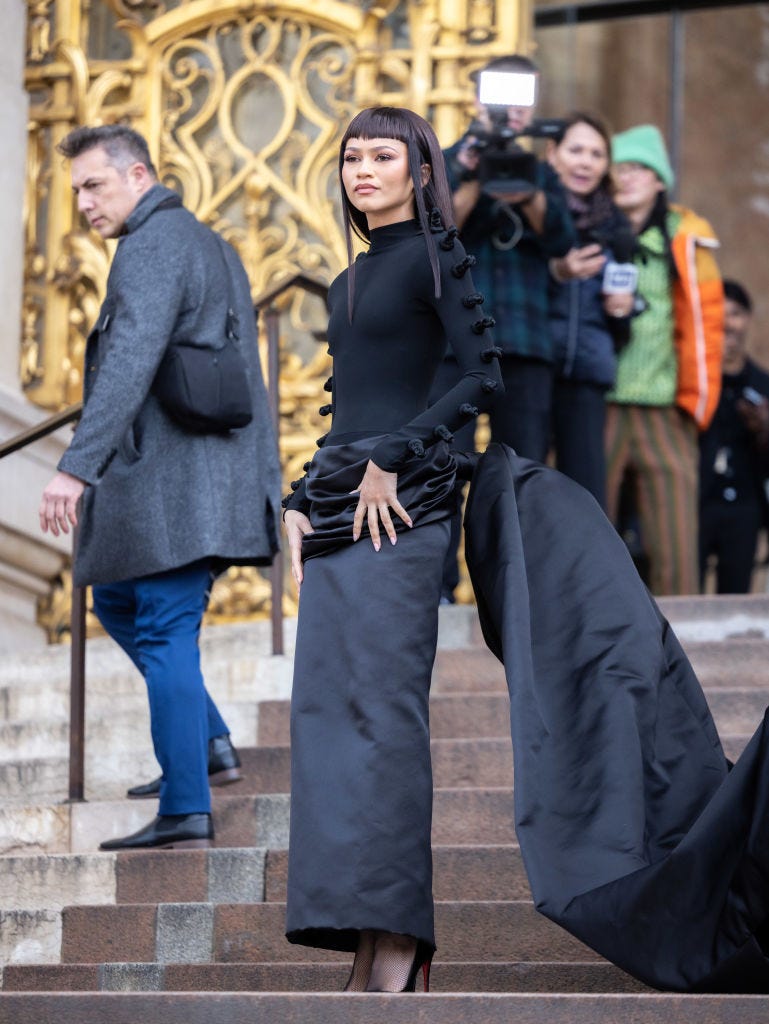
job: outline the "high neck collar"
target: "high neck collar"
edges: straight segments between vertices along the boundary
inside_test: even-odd
[[[167,188],[157,183],[141,196],[137,204],[126,220],[123,234],[130,234],[138,228],[162,205],[166,207],[182,207],[182,201],[178,194]]]
[[[371,229],[370,234],[370,244],[369,253],[378,252],[397,243],[402,240],[412,238],[421,231],[420,225],[416,219],[410,219]]]

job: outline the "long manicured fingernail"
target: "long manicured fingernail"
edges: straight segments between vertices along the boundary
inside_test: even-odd
[[[374,542],[374,545],[375,551],[379,552],[381,546],[379,542]]]
[[[397,540],[397,538],[395,537],[391,537],[390,540],[391,544],[394,545],[396,544]]]

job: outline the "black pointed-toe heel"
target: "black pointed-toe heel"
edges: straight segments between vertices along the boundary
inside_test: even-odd
[[[365,990],[370,993],[374,992],[401,993],[416,991],[416,978],[420,968],[423,968],[424,992],[429,992],[429,979],[432,959],[434,952],[433,948],[418,940],[406,980],[402,988],[398,989],[392,988],[379,988],[368,986]]]
[[[424,993],[429,993],[429,980],[433,955],[434,951],[420,942],[418,942],[410,972],[405,986],[403,992],[416,992],[416,978],[421,967],[423,974]]]

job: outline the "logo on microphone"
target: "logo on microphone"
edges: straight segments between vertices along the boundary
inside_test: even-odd
[[[602,290],[604,294],[634,293],[638,282],[638,268],[632,263],[619,263],[611,261],[606,264],[603,277]]]

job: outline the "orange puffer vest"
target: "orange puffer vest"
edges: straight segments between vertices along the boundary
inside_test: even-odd
[[[671,244],[678,275],[674,288],[674,338],[678,367],[676,404],[692,416],[702,431],[708,426],[715,412],[720,395],[723,351],[724,304],[722,281],[713,251],[720,245],[709,223],[683,206],[670,206],[681,218]]]

